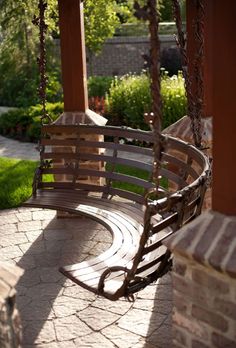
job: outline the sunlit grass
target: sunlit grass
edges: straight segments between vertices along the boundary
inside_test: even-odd
[[[114,172],[128,175],[129,176],[136,177],[141,179],[148,180],[149,176],[149,172],[148,171],[137,168],[130,167],[125,165],[121,165],[117,164],[119,165],[115,165],[115,167],[113,170]],[[121,189],[127,191],[133,192],[136,193],[141,194],[145,193],[143,188],[136,185],[125,182],[123,182],[113,181],[112,186],[112,187]],[[106,170],[109,170],[112,166],[107,164],[106,166]]]
[[[22,160],[18,159],[0,158],[0,209],[14,208],[18,206],[30,197],[32,193],[32,184],[35,170],[38,164],[37,161]],[[52,176],[46,176],[45,181],[52,180]]]
[[[32,184],[35,168],[36,170],[37,163],[36,161],[20,160],[5,158],[0,158],[0,209],[4,209],[8,208],[17,207],[31,195],[32,191]]]
[[[0,158],[0,209],[7,209],[17,207],[30,197],[32,193],[32,184],[35,170],[38,164],[37,161],[22,160],[5,158]],[[116,165],[114,171],[118,173],[122,173],[131,176],[137,177],[146,180],[150,177],[148,171],[136,168],[132,168],[124,165]],[[132,192],[143,194],[144,192],[143,188],[129,183],[123,182],[114,181],[112,184],[113,187]],[[44,175],[44,181],[53,181],[52,175]],[[165,186],[167,185],[162,180],[161,184]],[[109,170],[111,166],[107,165],[106,169]]]
[[[138,178],[148,181],[149,179],[150,174],[147,170],[131,167],[124,165],[117,164],[113,170],[114,172],[124,174]],[[139,194],[144,194],[144,189],[141,187],[137,185],[124,182],[113,181],[112,183],[112,187],[121,189],[127,191],[133,192]],[[166,179],[162,178],[160,182],[160,185],[165,188],[167,188],[168,184]],[[106,166],[106,170],[109,170],[112,166],[107,164]]]

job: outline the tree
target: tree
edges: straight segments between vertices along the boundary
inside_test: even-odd
[[[136,22],[136,19],[133,14],[134,10],[133,11],[134,0],[116,0],[116,8],[115,6],[116,11],[116,15],[118,16],[120,23],[129,23]]]
[[[0,30],[1,34],[0,51],[0,103],[7,105],[25,105],[37,102],[37,88],[38,70],[37,66],[38,44],[38,30],[32,23],[33,16],[37,13],[38,0],[31,0],[30,2],[26,0],[18,0],[17,2],[13,0],[0,0]],[[48,4],[47,21],[49,26],[50,33],[55,27],[54,21],[51,20],[55,5],[57,0],[48,0]]]
[[[95,54],[100,52],[103,44],[106,39],[113,36],[115,29],[119,22],[115,10],[115,1],[99,0],[85,0],[84,5],[84,14],[85,30],[86,46],[90,52]]]
[[[11,105],[25,105],[37,103],[38,66],[37,68],[38,44],[38,30],[32,23],[33,16],[38,13],[38,0],[0,0],[0,100],[0,104]],[[115,1],[111,0],[84,0],[85,28],[86,44],[90,52],[94,53],[98,53],[101,49],[105,39],[112,36],[119,21],[115,11]],[[46,20],[48,25],[47,46],[50,52],[52,40],[52,35],[58,34],[58,17],[57,0],[47,0],[48,5],[46,15]],[[51,53],[48,60],[47,69],[50,76],[49,80],[55,79],[55,66],[59,66]]]

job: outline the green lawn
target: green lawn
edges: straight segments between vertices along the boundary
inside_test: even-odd
[[[16,207],[26,200],[32,193],[32,183],[35,169],[38,163],[37,161],[22,160],[18,160],[6,158],[0,158],[0,209],[4,209]],[[122,165],[116,165],[115,171],[121,173],[125,173],[131,176],[135,176],[147,180],[148,176],[148,172],[144,170],[132,168]],[[144,190],[138,186],[127,183],[118,182],[114,182],[112,187],[114,187],[142,194]],[[51,181],[53,177],[48,176],[44,179],[47,181]],[[108,165],[106,169],[109,169]]]
[[[12,159],[6,158],[0,158],[0,209],[4,209],[8,208],[17,207],[31,195],[32,191],[32,182],[35,169],[37,165],[37,161],[19,160]]]
[[[114,172],[120,173],[124,173],[127,175],[137,177],[146,180],[148,180],[149,176],[149,173],[145,170],[134,168],[124,165],[119,165],[119,164],[115,166]],[[123,189],[129,191],[134,192],[139,194],[143,194],[144,192],[143,188],[139,187],[139,186],[124,182],[113,182],[112,186],[115,188]],[[109,170],[110,165],[107,164],[106,169],[107,170]]]

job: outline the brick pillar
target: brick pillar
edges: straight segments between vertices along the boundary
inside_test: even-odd
[[[61,49],[62,77],[64,97],[64,112],[55,123],[56,125],[65,124],[70,124],[74,125],[79,123],[99,125],[105,125],[107,121],[105,118],[88,109],[87,77],[86,66],[86,58],[84,32],[83,7],[83,2],[79,0],[58,0],[59,12],[60,38]],[[66,146],[68,147],[57,147],[55,150],[59,152],[74,152],[75,148]],[[86,163],[83,165],[88,168],[100,169],[102,163]],[[55,181],[71,181],[70,176],[63,176],[55,175]],[[88,182],[93,182],[97,178],[85,177],[79,179]],[[62,160],[54,163],[54,166],[59,167],[66,165]],[[55,137],[65,140],[66,134],[59,134]],[[99,136],[95,136],[92,140],[97,141],[102,140]],[[69,215],[59,212],[58,213],[59,218]],[[71,134],[69,138],[75,138],[77,134]]]
[[[22,339],[21,325],[20,321],[19,314],[16,307],[16,293],[15,286],[23,272],[19,267],[13,266],[9,264],[1,263],[0,266],[0,348],[20,348]]]
[[[236,217],[226,216],[216,212],[208,211],[203,214],[197,219],[183,228],[164,243],[174,254],[173,285],[173,302],[174,306],[173,315],[173,347],[209,348],[213,347],[222,348],[232,348],[236,347],[236,258],[236,241],[235,237],[236,225]]]
[[[101,116],[92,111],[88,109],[86,113],[80,112],[66,112],[61,115],[55,123],[56,125],[79,124],[79,123],[95,125],[105,125],[107,120]],[[84,161],[82,164],[80,160],[80,167],[82,168],[100,170],[104,169],[104,163],[90,160],[91,161]],[[78,181],[85,183],[91,183],[97,185],[101,185],[104,183],[102,178],[87,176],[85,177],[80,177]],[[67,152],[72,153],[76,152],[75,147],[69,146],[58,146],[54,147],[54,151],[63,153]],[[104,140],[102,135],[93,135],[85,134],[81,135],[81,139],[84,139],[88,141],[102,141]],[[54,175],[54,180],[58,182],[62,181],[65,182],[67,181],[70,182],[74,179],[69,175],[63,174],[65,175]],[[77,134],[69,134],[69,138],[68,138],[68,134],[60,134],[54,135],[57,139],[76,139]],[[58,168],[63,167],[66,165],[65,161],[63,159],[53,162],[54,167]],[[97,154],[97,151],[102,151],[102,149],[92,148],[85,148],[84,152]]]
[[[212,10],[207,19],[212,22],[212,30],[209,34],[209,39],[212,43],[212,58],[211,65],[213,86],[212,101],[213,129],[213,178],[212,211],[207,211],[168,239],[163,243],[173,252],[174,258],[173,280],[174,306],[173,315],[173,347],[212,348],[236,348],[236,227],[236,187],[234,183],[236,168],[235,156],[234,152],[236,128],[234,87],[236,76],[236,67],[235,63],[236,47],[234,36],[234,28],[236,8],[235,0],[229,0],[222,5],[222,0],[208,0]],[[227,70],[219,68],[227,65]]]

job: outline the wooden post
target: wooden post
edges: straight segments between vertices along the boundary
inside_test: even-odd
[[[88,107],[87,84],[86,61],[84,33],[83,10],[83,3],[79,0],[58,0],[59,10],[60,41],[61,47],[61,54],[62,74],[64,97],[64,112],[75,111],[85,112]]]
[[[236,4],[235,0],[229,0],[223,3],[219,0],[211,0],[213,4],[213,9],[212,13],[213,19],[213,28],[214,34],[211,38],[212,42],[212,53],[213,87],[213,158],[213,210],[220,212],[227,215],[236,215],[236,186],[235,182],[236,168],[235,142],[236,132],[235,94],[236,66],[235,62],[236,56],[235,31],[235,22]]]

